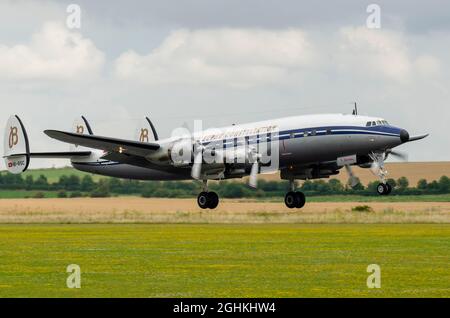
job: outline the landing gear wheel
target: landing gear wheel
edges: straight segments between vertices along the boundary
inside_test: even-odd
[[[384,184],[386,185],[387,189],[386,195],[389,195],[392,191],[392,186],[388,183]]]
[[[387,194],[389,190],[387,185],[383,183],[379,183],[377,187],[377,193],[380,195],[385,195]]]
[[[217,194],[218,193],[213,192],[209,192],[207,193],[208,201],[208,208],[213,209],[214,209],[218,206],[219,202],[219,198]]]
[[[202,192],[198,195],[197,200],[197,202],[200,208],[205,209],[207,209],[209,206],[209,197],[208,192]]]
[[[296,208],[301,208],[305,205],[306,201],[306,199],[304,193],[302,192],[297,191],[296,193],[295,191],[295,193],[297,197],[297,203]]]
[[[295,192],[291,191],[287,193],[285,197],[285,203],[288,208],[295,208],[300,205],[300,196]]]

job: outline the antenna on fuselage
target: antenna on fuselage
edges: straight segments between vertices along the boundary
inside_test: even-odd
[[[354,109],[352,113],[352,115],[358,115],[357,102],[354,102]]]

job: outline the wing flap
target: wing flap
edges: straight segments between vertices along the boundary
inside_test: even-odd
[[[135,155],[144,157],[160,148],[160,145],[156,143],[151,143],[114,138],[94,135],[83,135],[75,133],[53,130],[45,130],[44,133],[50,137],[57,140],[68,143],[101,150],[112,152]]]

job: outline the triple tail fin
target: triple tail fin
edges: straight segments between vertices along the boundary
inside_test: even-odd
[[[155,127],[149,117],[145,117],[145,122],[143,121],[139,124],[136,131],[136,135],[135,139],[141,142],[145,142],[149,143],[150,141],[150,130],[154,138],[153,139],[154,141],[158,141],[159,137],[156,131]]]
[[[7,170],[14,174],[19,174],[26,171],[29,166],[31,158],[66,158],[70,159],[78,157],[87,157],[91,155],[91,151],[81,151],[59,152],[31,152],[27,133],[22,121],[17,115],[13,115],[8,119],[5,130],[4,139],[4,157]]]

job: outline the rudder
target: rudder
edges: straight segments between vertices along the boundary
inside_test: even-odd
[[[4,154],[5,164],[8,171],[14,174],[19,174],[27,170],[30,162],[30,150],[28,137],[24,126],[21,120],[17,115],[12,115],[8,120],[6,126],[4,138]]]

